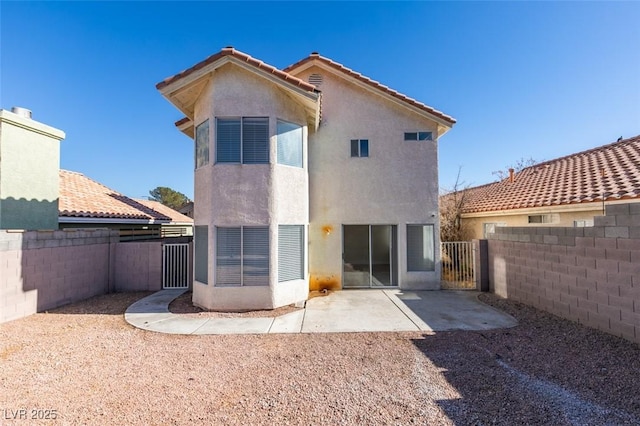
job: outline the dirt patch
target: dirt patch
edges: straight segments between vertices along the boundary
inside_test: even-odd
[[[4,410],[57,410],[56,423],[65,424],[288,424],[292,425],[329,424],[407,425],[412,424],[517,425],[636,425],[640,423],[640,346],[531,308],[490,295],[480,295],[481,300],[516,317],[520,325],[507,329],[476,332],[291,334],[182,336],[149,332],[132,327],[122,319],[126,308],[146,294],[128,293],[100,297],[0,325],[0,407]]]

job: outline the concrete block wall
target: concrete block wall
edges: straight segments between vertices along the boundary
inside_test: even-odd
[[[113,291],[153,291],[162,289],[162,241],[131,243],[120,243],[118,231],[102,229],[86,230],[78,229],[59,231],[14,231],[0,230],[0,323],[16,319]]]
[[[594,217],[594,227],[576,228],[552,227],[510,227],[496,228],[496,233],[490,234],[488,244],[490,289],[500,296],[515,300],[624,338],[640,344],[640,203],[607,206],[605,216]]]
[[[115,258],[115,291],[157,291],[162,289],[162,244],[159,240],[150,242],[128,243],[118,243]]]
[[[110,244],[118,242],[118,232],[103,230],[79,230],[77,231],[0,231],[0,322],[8,321],[108,292],[110,284],[109,263]]]

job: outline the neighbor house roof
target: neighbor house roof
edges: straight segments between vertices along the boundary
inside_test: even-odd
[[[163,211],[153,208],[119,193],[79,173],[60,169],[59,175],[60,179],[59,216],[61,221],[72,218],[100,219],[111,220],[129,220],[165,223],[169,222],[173,219]]]
[[[158,213],[162,215],[166,216],[170,218],[172,223],[186,223],[193,224],[193,219],[157,201],[153,200],[136,199],[136,201]]]
[[[347,75],[359,81],[392,97],[417,108],[445,121],[450,127],[457,122],[454,118],[425,104],[388,87],[347,67],[342,64],[320,55],[314,51],[311,55],[285,68],[284,72],[293,72],[315,62],[320,62],[331,68]]]
[[[531,166],[501,181],[467,189],[465,195],[463,213],[473,213],[499,211],[528,208],[598,202],[617,200],[640,200],[640,135],[613,143]]]

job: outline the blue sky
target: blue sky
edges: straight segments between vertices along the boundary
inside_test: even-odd
[[[168,186],[193,197],[193,143],[172,125],[183,116],[156,91],[155,84],[229,45],[281,69],[316,51],[456,118],[459,122],[439,142],[440,187],[452,188],[460,166],[463,182],[475,186],[493,181],[492,171],[503,169],[521,158],[550,159],[640,134],[640,2],[291,2],[281,3],[269,2],[0,2],[0,108],[23,107],[33,110],[33,118],[67,132],[61,147],[61,168],[78,171],[130,197],[142,197],[157,186]]]

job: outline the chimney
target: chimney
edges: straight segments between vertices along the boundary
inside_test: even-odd
[[[514,182],[514,170],[513,168],[509,168],[509,181],[510,183]]]
[[[20,116],[24,118],[31,119],[32,117],[32,111],[28,109],[20,107],[11,107],[11,112]]]

